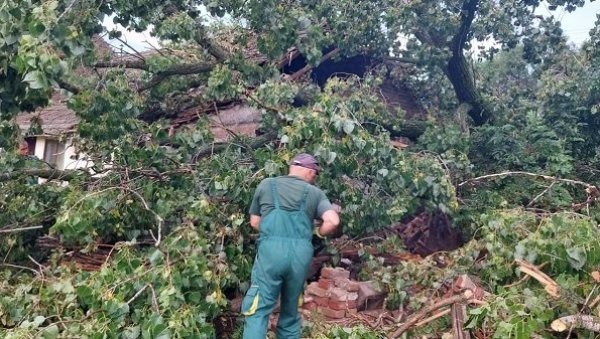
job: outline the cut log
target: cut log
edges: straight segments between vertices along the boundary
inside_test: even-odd
[[[576,328],[581,328],[586,329],[590,331],[596,332],[600,332],[600,318],[594,316],[586,315],[570,315],[554,320],[551,324],[551,328],[555,331],[560,332],[564,332],[571,329]]]
[[[465,303],[456,303],[451,306],[452,322],[452,326],[453,338],[458,339],[471,339],[469,332],[464,330],[464,326],[467,319],[467,309]]]

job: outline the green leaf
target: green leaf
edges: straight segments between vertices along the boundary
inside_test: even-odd
[[[567,249],[567,253],[568,257],[567,258],[569,262],[574,269],[579,270],[585,265],[587,258],[585,250],[581,248],[577,247],[573,248],[571,248]]]
[[[34,36],[36,36],[44,32],[45,30],[45,26],[40,22],[36,20],[34,20],[30,22],[28,26],[29,33],[33,35]]]
[[[33,324],[36,326],[34,327],[38,327],[47,319],[43,316],[36,316],[33,321]]]
[[[30,88],[33,89],[41,89],[46,87],[45,77],[43,73],[39,71],[35,70],[37,71],[32,71],[26,74],[24,78],[23,77],[23,81],[28,83]]]
[[[155,249],[151,254],[149,257],[150,262],[153,266],[157,265],[162,258],[163,257],[163,253],[158,249]]]
[[[136,339],[140,337],[141,331],[140,326],[131,326],[124,329],[123,336],[127,339]]]
[[[41,334],[43,339],[54,339],[58,338],[59,333],[59,329],[57,325],[55,324],[53,324],[46,328],[45,328]]]
[[[345,120],[343,124],[343,130],[345,133],[349,135],[350,134],[354,131],[355,125],[353,121],[351,120]]]

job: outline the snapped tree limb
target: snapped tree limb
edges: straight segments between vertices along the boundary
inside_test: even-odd
[[[148,70],[149,68],[145,60],[138,58],[134,58],[128,57],[130,58],[116,58],[106,61],[99,61],[91,65],[92,67],[101,68],[118,68],[120,67],[133,69]]]
[[[555,298],[560,298],[560,288],[556,282],[538,268],[525,260],[518,259],[514,261],[516,261],[519,266],[520,270],[525,274],[532,277],[542,284],[546,292]]]
[[[461,294],[445,299],[444,299],[425,307],[418,312],[412,315],[395,331],[388,338],[397,338],[412,327],[422,319],[426,317],[430,313],[453,304],[458,303],[466,302],[473,298],[473,294],[470,290],[466,290]]]
[[[89,173],[81,170],[69,170],[47,169],[24,169],[0,174],[0,182],[4,181],[8,181],[16,178],[22,176],[31,176],[38,177],[49,180],[55,180],[70,181],[76,178],[80,178],[82,175],[89,176]]]
[[[600,318],[594,316],[588,315],[571,315],[555,319],[551,324],[551,328],[555,331],[559,332],[563,332],[569,330],[573,328],[581,328],[586,329],[593,332],[600,332]]]
[[[224,151],[233,146],[232,144],[227,142],[219,142],[207,146],[203,148],[196,153],[192,159],[193,164],[194,163],[201,159],[208,157],[216,153],[219,153]],[[247,149],[253,150],[261,147],[277,138],[277,132],[272,132],[263,135],[259,137],[253,139],[251,143],[247,145]]]
[[[458,184],[458,187],[464,186],[465,184],[473,182],[480,181],[497,177],[507,176],[514,175],[522,175],[554,181],[562,182],[577,185],[581,185],[587,188],[596,188],[595,186],[585,182],[581,181],[561,178],[545,175],[534,173],[522,171],[507,171],[505,172],[491,174],[469,179],[463,182]]]
[[[153,76],[149,82],[141,86],[138,91],[141,92],[149,89],[157,85],[165,79],[171,76],[176,75],[187,75],[194,74],[207,73],[211,71],[214,67],[214,65],[207,63],[198,63],[194,64],[183,64],[175,65],[163,71],[158,72]]]

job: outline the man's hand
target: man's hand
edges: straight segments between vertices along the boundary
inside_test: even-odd
[[[256,215],[252,215],[251,213],[250,218],[250,224],[255,230],[259,231],[259,227],[261,219],[261,217]]]
[[[339,218],[338,214],[335,210],[331,209],[326,211],[325,211],[321,217],[323,221],[322,225],[319,228],[319,233],[323,236],[333,233],[339,224]]]

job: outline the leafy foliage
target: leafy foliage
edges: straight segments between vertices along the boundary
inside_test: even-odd
[[[588,274],[599,266],[595,204],[584,204],[586,216],[567,211],[591,193],[562,183],[509,175],[463,186],[476,176],[506,171],[529,172],[597,183],[598,125],[598,27],[591,32],[590,41],[577,50],[567,47],[556,18],[536,16],[539,1],[304,1],[284,4],[272,1],[58,1],[0,1],[0,232],[0,336],[8,338],[36,337],[49,338],[211,338],[218,334],[213,320],[226,313],[228,300],[247,290],[256,237],[246,225],[247,206],[256,185],[265,177],[283,174],[291,157],[300,151],[313,152],[325,167],[318,182],[331,198],[343,204],[343,232],[354,237],[374,232],[419,213],[446,214],[470,239],[462,249],[388,267],[373,259],[362,268],[362,278],[374,279],[388,291],[387,308],[417,310],[459,274],[477,275],[494,296],[487,305],[471,310],[469,328],[493,331],[498,338],[525,338],[544,333],[553,317],[578,312],[576,300],[594,291]],[[94,164],[90,169],[68,172],[68,184],[52,181],[39,185],[29,169],[48,169],[47,164],[15,155],[14,146],[22,136],[13,119],[16,114],[45,106],[59,87],[80,120],[72,139],[74,146]],[[417,99],[428,109],[429,129],[407,149],[394,148],[387,125],[402,129],[410,118],[379,96],[385,81],[417,90]],[[216,142],[202,111],[240,101],[261,111],[263,137],[249,138],[232,133],[227,143]],[[129,30],[151,30],[164,44],[160,51],[116,58],[92,43],[100,31],[119,38],[119,30],[108,32],[100,25],[105,14]],[[543,266],[569,294],[565,300],[551,300],[533,280],[512,286],[522,276],[511,263],[520,257]],[[288,74],[328,66],[327,53],[337,62],[365,56],[378,66],[347,74],[335,73],[325,82]],[[342,338],[380,338],[383,334],[362,327],[350,328],[309,328],[313,337]],[[100,253],[107,245],[113,249],[91,272],[78,270],[71,256]],[[549,9],[575,10],[585,1],[549,1]],[[50,234],[61,243],[51,250],[39,250],[38,242]],[[413,334],[442,333],[448,324],[440,321]],[[400,239],[389,237],[380,246],[388,251],[400,251]],[[172,134],[180,113],[197,116]],[[475,43],[494,40],[497,44],[482,48],[475,61]],[[522,208],[536,208],[538,215]]]

